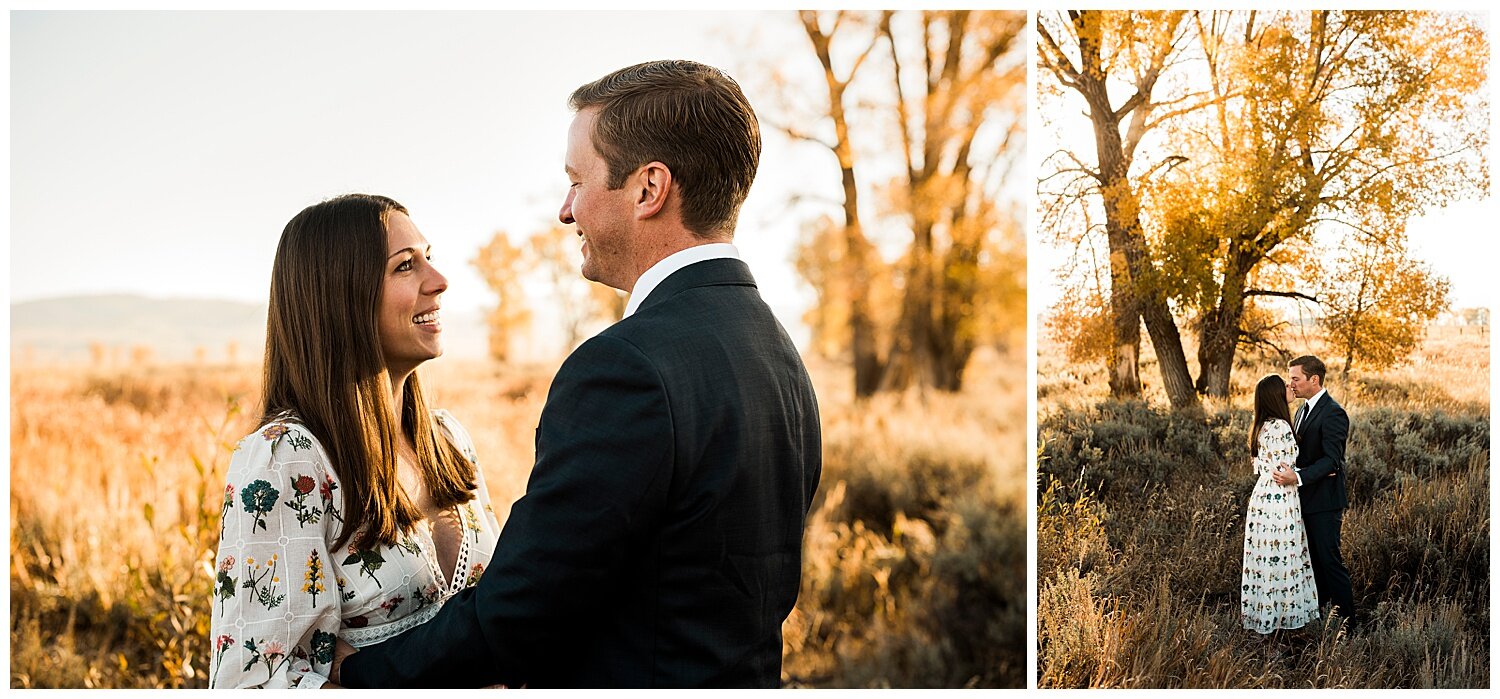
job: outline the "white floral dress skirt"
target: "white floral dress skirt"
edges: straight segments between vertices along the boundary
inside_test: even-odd
[[[1258,437],[1258,455],[1252,459],[1258,477],[1247,510],[1242,575],[1241,613],[1243,628],[1265,634],[1278,629],[1300,628],[1319,619],[1317,596],[1297,487],[1278,485],[1271,476],[1279,468],[1293,470],[1298,451],[1290,426],[1284,420],[1272,419],[1264,425]]]
[[[432,411],[444,434],[475,466],[478,484],[474,499],[456,507],[464,529],[452,580],[445,579],[437,560],[429,521],[423,521],[396,546],[332,549],[342,527],[343,494],[321,444],[293,417],[270,423],[240,441],[232,457],[223,502],[222,527],[212,603],[210,687],[320,687],[328,678],[336,637],[358,647],[385,640],[432,618],[450,596],[478,581],[493,552],[499,529],[469,435],[447,410]]]

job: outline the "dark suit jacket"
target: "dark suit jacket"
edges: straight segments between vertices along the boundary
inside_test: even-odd
[[[811,381],[790,339],[760,297],[747,265],[736,259],[717,259],[689,265],[666,278],[633,314],[581,345],[563,364],[553,382],[537,428],[536,462],[524,496],[513,505],[491,563],[478,585],[450,599],[432,621],[352,655],[342,666],[342,682],[357,687],[508,685],[610,687],[686,686],[773,687],[780,683],[781,627],[799,594],[802,530],[821,472],[820,422]]]
[[[1296,436],[1299,447],[1296,463],[1302,482],[1299,491],[1303,515],[1345,509],[1348,503],[1344,470],[1345,464],[1345,450],[1349,429],[1349,420],[1346,412],[1333,398],[1331,393],[1325,393],[1299,425]]]

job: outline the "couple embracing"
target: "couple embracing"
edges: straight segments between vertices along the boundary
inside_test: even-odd
[[[804,522],[820,476],[821,441],[816,398],[801,359],[731,243],[738,214],[757,168],[761,142],[756,117],[737,84],[718,69],[686,61],[657,61],[623,69],[574,91],[565,165],[571,184],[558,218],[582,237],[584,277],[630,293],[624,318],[572,352],[554,378],[537,427],[534,468],[502,528],[493,512],[473,442],[453,414],[427,406],[415,369],[442,352],[440,299],[447,282],[433,265],[430,247],[402,206],[384,196],[348,195],[306,208],[286,225],[277,250],[270,297],[261,425],[238,444],[229,468],[211,624],[212,687],[775,686],[780,682],[781,628],[798,595]]]
[[[1258,477],[1247,511],[1242,574],[1241,616],[1243,628],[1267,635],[1278,629],[1298,629],[1320,619],[1319,600],[1332,604],[1339,622],[1355,622],[1352,586],[1339,549],[1343,512],[1348,504],[1345,475],[1345,449],[1350,425],[1347,413],[1324,388],[1326,366],[1314,356],[1302,356],[1290,361],[1288,380],[1272,373],[1257,384],[1250,439],[1251,460]],[[1288,406],[1296,397],[1306,400],[1291,417]]]

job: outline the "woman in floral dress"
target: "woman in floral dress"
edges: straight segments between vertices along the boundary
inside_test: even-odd
[[[429,247],[400,204],[384,197],[356,193],[305,208],[283,230],[272,273],[261,426],[239,442],[231,461],[224,497],[212,615],[211,687],[322,687],[339,638],[356,647],[377,642],[430,619],[449,596],[477,583],[492,553],[499,530],[468,433],[449,412],[427,408],[415,369],[442,352],[439,300],[447,281],[430,263]]]
[[[1250,441],[1253,466],[1258,476],[1247,511],[1243,561],[1241,614],[1243,627],[1265,635],[1279,629],[1299,629],[1319,618],[1317,594],[1309,556],[1297,487],[1279,485],[1270,477],[1273,472],[1294,468],[1298,448],[1290,426],[1289,395],[1284,379],[1277,375],[1268,375],[1257,384]]]

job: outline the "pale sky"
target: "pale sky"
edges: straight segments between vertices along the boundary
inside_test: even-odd
[[[285,223],[302,208],[330,196],[355,191],[385,194],[403,203],[434,248],[434,261],[450,280],[445,307],[475,311],[492,298],[466,261],[497,230],[506,229],[517,240],[554,222],[568,184],[562,168],[571,90],[621,67],[658,58],[687,58],[728,69],[763,113],[770,106],[758,60],[792,61],[795,71],[817,67],[793,14],[781,13],[306,13],[11,13],[11,301],[109,292],[219,298],[265,303],[276,242]],[[811,145],[792,144],[763,123],[764,145],[759,173],[744,209],[735,242],[759,280],[762,293],[790,330],[813,299],[789,261],[800,224],[818,204],[787,205],[794,193],[839,202],[838,173],[831,155]]]

